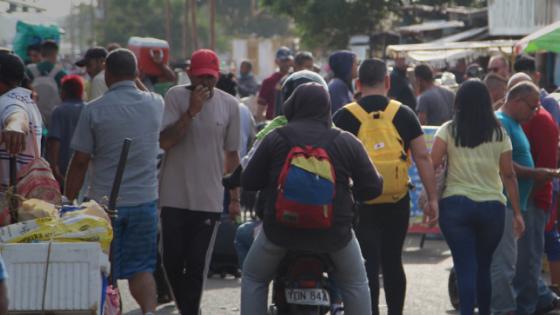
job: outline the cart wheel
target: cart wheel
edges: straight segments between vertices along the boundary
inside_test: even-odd
[[[454,269],[453,267],[450,271],[448,283],[448,292],[450,300],[451,303],[454,308],[454,309],[458,310],[460,302],[456,274]]]

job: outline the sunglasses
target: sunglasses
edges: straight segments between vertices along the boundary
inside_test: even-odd
[[[524,99],[520,99],[521,101],[527,105],[527,107],[532,111],[530,112],[535,112],[539,111],[540,107],[540,106],[538,103],[536,106],[532,106],[528,101]]]

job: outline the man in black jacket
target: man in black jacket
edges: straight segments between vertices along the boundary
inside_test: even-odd
[[[397,100],[403,104],[407,105],[414,111],[416,108],[416,99],[413,86],[407,77],[407,68],[408,66],[405,59],[401,57],[395,59],[395,65],[390,75],[390,88],[388,92],[388,96],[393,99]]]

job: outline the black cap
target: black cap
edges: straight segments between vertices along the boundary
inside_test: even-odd
[[[17,55],[9,53],[0,53],[0,81],[6,83],[13,83],[19,85],[25,76],[25,67],[23,62]]]
[[[289,60],[294,58],[292,51],[287,47],[283,46],[279,48],[276,53],[276,59],[283,60]]]
[[[79,60],[79,61],[75,63],[78,67],[82,67],[86,66],[88,60],[93,59],[104,59],[108,56],[108,52],[105,48],[101,47],[94,47],[87,50],[83,58]]]

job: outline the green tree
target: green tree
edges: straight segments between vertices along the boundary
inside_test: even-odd
[[[486,6],[487,1],[485,0],[414,0],[413,3],[421,4],[438,6],[447,5],[451,6],[458,5],[456,6],[477,7],[482,7]]]
[[[357,34],[372,34],[383,29],[382,25],[391,12],[397,12],[401,5],[401,1],[385,0],[261,0],[264,5],[268,7],[275,13],[291,17],[295,21],[297,33],[301,36],[303,45],[309,47],[324,47],[334,49],[346,48],[350,36]]]
[[[98,22],[98,42],[103,45],[114,41],[125,46],[131,36],[152,37],[166,39],[165,24],[165,7],[162,0],[105,0],[104,14]],[[170,0],[170,33],[171,37],[169,43],[172,56],[177,59],[185,58],[182,51],[182,40],[185,9],[183,0]],[[200,47],[207,47],[209,42],[209,11],[207,3],[197,3],[197,31]],[[229,45],[223,33],[219,18],[216,19],[217,50],[227,50]],[[190,21],[188,26],[190,39]]]
[[[225,34],[234,36],[253,35],[268,37],[275,35],[285,35],[290,34],[290,19],[285,16],[276,16],[271,14],[270,10],[258,8],[258,0],[216,0],[217,14],[220,18],[221,23],[224,27]]]

